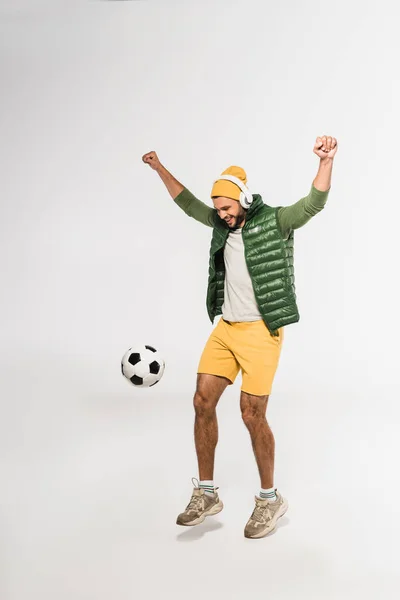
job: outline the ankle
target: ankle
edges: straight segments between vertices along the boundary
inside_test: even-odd
[[[276,489],[273,487],[269,488],[261,488],[259,495],[260,498],[264,500],[268,500],[274,503],[277,499],[276,493]]]
[[[199,483],[199,488],[204,490],[205,494],[210,496],[214,495],[215,491],[215,487],[214,482],[213,480],[200,480]]]

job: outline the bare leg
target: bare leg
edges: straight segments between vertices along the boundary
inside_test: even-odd
[[[275,442],[273,434],[266,420],[266,410],[269,396],[256,396],[241,391],[240,406],[243,420],[250,433],[251,441],[259,472],[262,488],[267,489],[272,488],[274,484],[274,470]]]
[[[217,404],[224,390],[230,382],[227,378],[206,374],[198,374],[197,379],[197,386],[193,402],[195,410],[195,418],[194,433],[200,480],[213,480],[215,451],[218,440],[218,427],[216,411]]]

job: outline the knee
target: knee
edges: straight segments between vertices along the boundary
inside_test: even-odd
[[[260,407],[252,406],[251,405],[242,408],[241,412],[243,421],[247,428],[250,429],[256,428],[260,423],[266,422],[265,410],[260,409]]]
[[[256,428],[261,423],[266,422],[266,410],[269,396],[256,396],[243,392],[242,391],[240,404],[242,419],[248,429]]]
[[[215,410],[216,404],[213,399],[201,392],[197,390],[194,396],[193,403],[196,414],[201,415],[208,415],[212,414]]]
[[[260,414],[251,407],[250,407],[243,410],[242,411],[242,419],[247,428],[250,429],[254,428],[263,418]]]

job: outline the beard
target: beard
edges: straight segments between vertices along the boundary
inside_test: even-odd
[[[234,218],[232,225],[229,225],[229,229],[232,230],[236,230],[243,227],[245,218],[246,217],[246,213],[244,209],[242,209],[240,213]]]
[[[236,217],[231,225],[228,226],[230,230],[235,230],[239,229],[238,223],[239,221],[239,217]]]

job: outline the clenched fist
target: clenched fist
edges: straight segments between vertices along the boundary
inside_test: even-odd
[[[146,154],[142,157],[143,162],[147,164],[149,164],[152,169],[157,170],[161,167],[161,164],[155,151],[153,151]]]
[[[324,136],[315,138],[316,140],[313,151],[318,157],[322,159],[327,158],[332,158],[335,156],[337,149],[337,142],[336,138],[329,136],[324,135]]]

